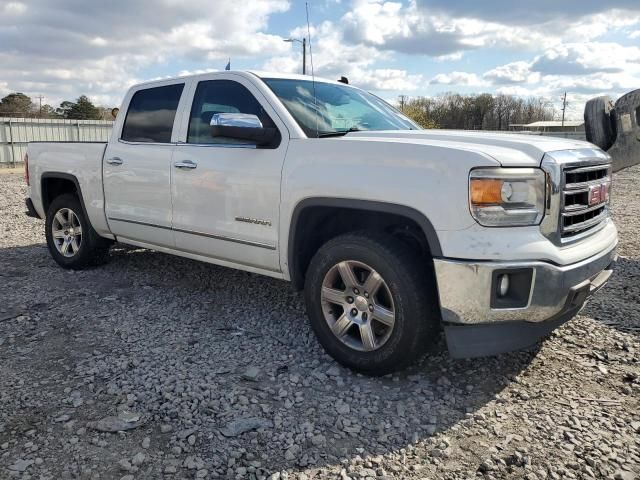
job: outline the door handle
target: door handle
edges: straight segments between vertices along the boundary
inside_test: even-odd
[[[106,161],[109,165],[118,166],[116,165],[120,165],[124,162],[123,161],[121,158],[117,157],[112,157],[114,158],[107,159]]]
[[[193,169],[197,168],[197,163],[194,162],[190,160],[186,160],[182,161],[173,163],[175,168],[184,169]]]

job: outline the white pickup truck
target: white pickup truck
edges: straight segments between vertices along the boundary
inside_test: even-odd
[[[617,231],[609,216],[610,156],[589,143],[544,137],[460,131],[424,130],[376,96],[346,84],[303,76],[229,71],[163,80],[137,85],[128,90],[108,143],[31,143],[25,161],[29,189],[28,214],[45,219],[46,240],[53,259],[64,268],[79,269],[105,261],[113,241],[284,279],[304,290],[309,320],[321,344],[337,361],[361,372],[377,375],[400,369],[419,357],[443,329],[450,353],[457,358],[490,355],[530,346],[579,312],[588,297],[608,280],[616,257]]]

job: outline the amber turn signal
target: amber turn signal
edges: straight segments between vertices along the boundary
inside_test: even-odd
[[[483,205],[500,204],[502,201],[502,192],[503,180],[484,178],[476,178],[470,180],[470,191],[471,203],[475,205]]]

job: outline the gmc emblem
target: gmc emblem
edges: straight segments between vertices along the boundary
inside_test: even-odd
[[[588,196],[588,202],[589,206],[593,206],[607,201],[609,197],[609,183],[608,182],[598,185],[593,185],[589,187]]]

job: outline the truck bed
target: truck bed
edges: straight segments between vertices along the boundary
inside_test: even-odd
[[[29,195],[38,214],[44,219],[46,212],[46,202],[42,194],[42,184],[49,178],[69,179],[75,183],[92,225],[97,232],[102,235],[110,235],[104,213],[104,198],[102,184],[102,162],[107,143],[103,142],[30,142],[27,150],[30,181],[30,190]]]

